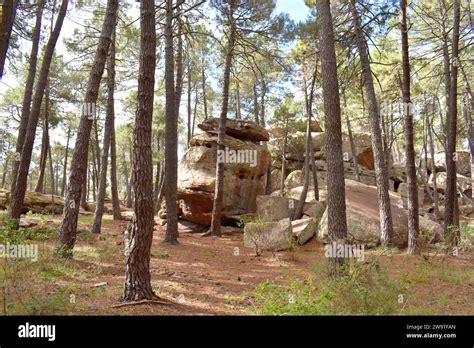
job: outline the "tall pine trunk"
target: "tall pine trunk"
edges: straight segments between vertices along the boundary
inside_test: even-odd
[[[179,103],[178,93],[180,97],[181,91],[176,90],[174,74],[173,29],[172,21],[173,21],[173,0],[166,0],[166,7],[165,42],[165,87],[166,91],[165,114],[166,121],[165,130],[165,174],[164,193],[166,202],[167,220],[164,242],[174,244],[178,244],[178,220],[176,203],[177,195],[177,161],[178,141],[177,126],[179,106],[175,104]],[[177,76],[177,80],[179,80],[180,69],[178,69]]]
[[[380,116],[378,108],[372,75],[365,41],[356,7],[356,0],[350,0],[350,6],[354,27],[355,37],[360,57],[363,76],[365,83],[366,94],[368,101],[369,123],[370,121],[372,147],[375,165],[375,175],[378,197],[381,238],[382,245],[389,245],[393,236],[393,225],[391,211],[388,180],[389,175],[384,151],[382,134],[380,126]]]
[[[48,116],[48,97],[46,97],[45,104],[44,118],[43,125],[40,156],[39,169],[38,180],[35,188],[35,192],[44,193],[44,179],[46,167],[47,158],[48,140],[49,136],[48,133],[49,129]]]
[[[404,117],[404,125],[406,148],[407,193],[408,217],[408,254],[419,254],[419,249],[417,243],[419,231],[419,217],[418,213],[419,209],[417,180],[415,159],[414,140],[413,117],[412,110],[413,110],[410,93],[410,73],[409,50],[408,36],[407,17],[406,9],[407,5],[406,0],[400,0],[400,24],[402,47],[402,67],[403,71],[402,84],[402,93]]]
[[[207,99],[206,96],[206,78],[205,74],[204,57],[204,52],[202,49],[201,52],[202,57],[201,64],[201,68],[202,88],[203,98],[204,114],[204,118],[207,119],[208,117]]]
[[[112,41],[109,48],[109,54],[107,66],[107,97],[106,116],[104,128],[104,135],[102,155],[100,171],[99,185],[93,224],[91,231],[93,233],[100,233],[105,201],[107,180],[107,169],[111,136],[112,131],[112,127],[114,127],[114,105],[115,71],[115,35],[112,33]]]
[[[20,122],[17,139],[15,153],[21,154],[26,134],[31,107],[34,83],[37,67],[37,63],[39,44],[41,32],[41,24],[44,5],[44,0],[40,0],[37,5],[35,25],[32,38],[32,48],[30,54],[28,69],[28,75],[26,81],[22,104],[22,109],[20,118]],[[11,188],[12,193],[17,182],[16,181],[19,163],[18,161],[13,161],[13,168]]]
[[[221,228],[220,230],[222,212],[222,208],[224,193],[224,161],[219,159],[219,153],[223,153],[225,149],[224,143],[225,139],[226,122],[227,118],[229,98],[230,78],[234,49],[235,31],[235,23],[233,15],[234,11],[234,2],[229,2],[229,12],[228,17],[230,22],[229,25],[229,37],[227,45],[223,79],[222,106],[218,129],[217,146],[217,151],[216,176],[214,198],[211,222],[211,226],[209,231],[211,236],[221,236]]]
[[[454,16],[452,40],[452,52],[449,87],[449,99],[447,119],[446,168],[447,176],[446,183],[445,206],[445,222],[444,226],[446,234],[453,226],[456,231],[459,226],[459,222],[457,214],[457,204],[456,165],[455,156],[456,152],[457,122],[457,84],[458,64],[460,13],[460,4],[459,0],[454,0]]]
[[[110,164],[111,168],[110,172],[111,178],[110,177],[111,183],[111,189],[113,212],[113,220],[121,220],[122,218],[120,206],[120,201],[118,192],[117,171],[117,160],[116,147],[115,124],[115,120],[113,119],[113,123],[111,128],[110,153]]]
[[[19,219],[23,207],[23,203],[26,192],[29,171],[34,141],[44,93],[46,86],[53,54],[62,26],[66,13],[68,4],[68,0],[62,0],[60,8],[54,28],[49,38],[45,48],[42,63],[35,90],[29,119],[24,143],[22,149],[20,161],[17,174],[16,183],[11,195],[11,206],[10,217],[14,219]]]
[[[125,180],[126,191],[125,204],[127,208],[131,208],[132,206],[132,202],[130,182],[130,176],[128,166],[126,159],[125,152],[122,152],[122,153],[123,175]]]
[[[331,242],[344,243],[347,235],[344,171],[342,148],[342,139],[341,116],[335,47],[332,19],[329,0],[317,0],[317,18],[319,25],[319,43],[321,59],[322,81],[326,131],[327,185],[327,209],[329,237]],[[334,274],[339,274],[339,267],[346,261],[342,258],[338,257],[332,257],[329,261],[331,269],[329,270]]]
[[[59,238],[57,245],[56,252],[57,256],[69,258],[72,257],[72,252],[76,238],[78,216],[83,184],[86,178],[86,174],[88,161],[88,150],[90,142],[91,131],[93,124],[95,107],[98,95],[101,80],[111,42],[112,33],[116,20],[118,5],[118,0],[108,0],[101,33],[94,60],[89,76],[84,102],[71,165],[71,171],[68,188],[66,196]]]
[[[0,80],[3,75],[4,66],[6,59],[10,39],[16,14],[18,0],[5,0],[2,3],[2,11],[0,23]]]
[[[151,143],[152,145],[152,126],[156,57],[156,38],[154,0],[142,0],[140,9],[141,15],[140,58],[138,87],[137,108],[135,120],[133,148],[133,183],[135,199],[134,211],[128,244],[129,255],[127,260],[124,289],[122,299],[126,301],[136,301],[144,299],[152,299],[156,297],[151,286],[150,263],[150,255],[153,236],[154,222],[153,195],[153,168]]]
[[[67,167],[68,163],[69,145],[71,129],[69,125],[68,127],[65,154],[63,166],[63,174],[62,181],[61,196],[65,197],[64,196],[64,195],[67,183]]]

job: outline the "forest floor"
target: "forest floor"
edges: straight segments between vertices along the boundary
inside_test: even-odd
[[[260,284],[272,283],[284,286],[296,280],[312,278],[314,282],[319,282],[315,270],[326,262],[323,244],[313,239],[308,243],[292,251],[272,253],[268,251],[258,258],[252,249],[243,248],[242,233],[235,229],[228,229],[222,238],[204,237],[196,233],[180,233],[179,245],[161,244],[165,228],[156,224],[151,255],[151,271],[152,285],[158,295],[173,302],[167,305],[145,304],[117,307],[123,287],[126,258],[124,254],[123,231],[128,221],[113,221],[110,215],[105,215],[101,235],[94,235],[86,231],[92,220],[92,215],[80,216],[78,238],[74,251],[74,259],[65,261],[52,258],[56,235],[45,231],[57,231],[61,216],[29,216],[29,220],[38,220],[44,234],[42,238],[32,238],[39,246],[39,259],[35,262],[0,258],[0,278],[6,286],[0,310],[10,314],[133,315],[236,315],[257,313],[251,310],[256,291]],[[425,250],[422,256],[407,256],[403,250],[378,248],[366,251],[365,264],[377,259],[377,268],[385,271],[390,279],[403,279],[403,301],[399,302],[399,294],[388,295],[394,300],[392,314],[474,314],[474,252],[462,252],[457,256],[449,256],[433,249]]]

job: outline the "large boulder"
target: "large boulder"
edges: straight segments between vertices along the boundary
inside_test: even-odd
[[[321,202],[317,201],[313,201],[315,202],[309,202],[304,204],[303,211],[303,216],[307,217],[311,217],[318,221],[320,220],[325,210],[325,204]]]
[[[400,183],[398,187],[398,191],[396,191],[400,194],[402,202],[403,208],[406,209],[408,208],[408,197],[407,184],[405,183]],[[424,197],[424,190],[422,187],[418,186],[418,203],[420,207],[423,203]]]
[[[34,192],[26,192],[23,206],[22,213],[26,213],[30,211],[34,213],[43,213],[47,214],[49,213],[60,214],[63,210],[64,205],[64,201],[63,197],[49,194],[45,194]],[[0,190],[0,209],[6,209],[10,202],[10,192],[6,190]]]
[[[290,198],[294,200],[296,205],[296,201],[300,200],[301,196],[301,193],[303,189],[303,186],[297,186],[287,190],[284,194],[284,196]],[[315,200],[315,193],[313,188],[309,188],[307,194],[305,202],[314,202]],[[280,191],[276,191],[271,194],[271,196],[278,196],[280,195]]]
[[[460,189],[465,195],[471,188],[471,179],[462,175],[457,174],[457,182],[458,190]],[[445,194],[446,189],[447,173],[445,172],[439,172],[441,173],[436,173],[436,181],[437,191],[443,194]],[[428,185],[432,188],[434,187],[434,178],[433,174],[432,174],[429,179]]]
[[[407,181],[407,179],[406,168],[404,164],[396,163],[397,164],[392,164],[389,169],[389,171],[390,179],[394,181],[396,183],[402,183]]]
[[[318,221],[312,218],[302,218],[302,219],[291,221],[292,231],[292,235],[293,237],[299,245],[303,245],[308,241],[316,234],[317,231]]]
[[[438,223],[432,220],[422,216],[419,216],[419,227],[421,236],[425,241],[430,242],[435,242],[439,240],[444,234],[444,230],[442,226]]]
[[[280,189],[281,187],[281,169],[272,169],[271,173],[272,187],[272,191],[275,191]]]
[[[368,133],[353,132],[353,138],[355,147],[355,151],[358,164],[368,169],[373,170],[374,168],[374,162],[372,149],[371,138],[370,134]],[[312,135],[313,145],[315,152],[324,151],[326,139],[325,133],[319,132],[313,132]],[[352,161],[352,150],[350,140],[348,134],[343,134],[342,140],[343,140],[342,146],[342,150],[345,154],[344,159],[347,162]]]
[[[458,174],[465,176],[470,176],[471,170],[471,160],[469,151],[460,150],[456,152],[456,169]],[[437,172],[446,172],[446,155],[444,151],[439,151],[435,153],[434,158],[435,165]],[[434,171],[433,170],[433,162],[429,155],[428,157],[427,166],[430,172]]]
[[[251,123],[238,121],[229,123],[227,132],[247,139],[243,140],[227,134],[225,136],[224,143],[225,151],[219,154],[219,159],[224,161],[224,195],[222,209],[222,221],[226,222],[229,216],[256,212],[256,196],[264,193],[265,177],[270,159],[270,155],[266,147],[248,139],[263,139],[266,132],[263,128]],[[210,126],[215,124],[212,119],[205,122],[201,129],[212,129],[205,133],[197,135],[190,140],[190,146],[179,164],[178,171],[178,187],[177,198],[182,211],[181,218],[199,224],[210,225],[213,205],[217,155],[217,136]]]
[[[295,201],[290,202],[290,199],[286,197],[265,195],[260,195],[256,197],[256,204],[257,208],[256,212],[259,217],[267,221],[278,221],[285,218],[288,218],[293,215],[295,207],[297,202]]]
[[[289,188],[297,186],[303,185],[304,179],[304,172],[301,170],[296,170],[294,171],[293,171],[286,177],[285,182],[285,188]]]
[[[252,248],[256,249],[258,254],[261,250],[275,251],[288,250],[297,244],[302,245],[308,241],[316,234],[318,223],[314,218],[304,218],[291,221],[290,218],[285,218],[278,221],[268,221],[258,218],[253,222],[246,223],[244,229],[244,247]]]
[[[252,122],[240,120],[232,119],[226,119],[226,134],[238,139],[245,140],[249,140],[254,142],[263,141],[269,141],[269,135],[267,131],[262,127]],[[197,126],[200,127],[199,128],[208,133],[217,134],[219,125],[219,118],[209,118]]]
[[[258,220],[254,222],[246,223],[244,229],[244,246],[250,248],[261,250],[265,250],[276,251],[289,249],[294,244],[291,220],[288,218],[277,221],[270,221]]]
[[[348,240],[360,244],[365,244],[369,247],[378,245],[380,242],[380,224],[378,202],[377,187],[366,185],[352,180],[346,179],[346,212],[348,231]],[[405,247],[407,243],[407,238],[408,234],[407,229],[406,211],[401,206],[401,197],[396,193],[390,191],[390,199],[394,233],[393,244],[399,247]],[[327,207],[319,224],[318,235],[318,239],[327,240],[328,234]]]
[[[360,244],[364,244],[368,247],[377,246],[380,242],[380,224],[378,208],[377,191],[376,187],[366,185],[350,180],[346,180],[346,212],[348,231],[348,240]],[[401,248],[406,247],[408,235],[407,224],[407,211],[401,207],[401,196],[396,193],[390,192],[390,199],[394,233],[393,244]],[[443,227],[436,222],[419,215],[420,238],[428,242],[437,241],[443,233]],[[320,221],[317,235],[319,239],[328,240],[327,219],[327,208]]]

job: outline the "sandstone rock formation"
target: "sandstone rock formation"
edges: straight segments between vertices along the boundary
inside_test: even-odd
[[[33,192],[26,192],[22,214],[26,213],[30,211],[34,213],[50,213],[59,214],[62,212],[64,205],[64,201],[63,197]],[[10,192],[5,190],[0,190],[0,209],[6,209],[10,202]]]
[[[456,155],[457,159],[456,164],[457,173],[464,176],[470,176],[471,170],[471,160],[469,151],[460,150],[456,151]],[[444,151],[439,151],[435,153],[434,158],[435,165],[437,172],[446,172],[446,155]],[[429,155],[428,157],[427,166],[429,171],[432,172],[433,165],[432,160]]]
[[[268,134],[262,127],[250,122],[234,120],[227,120],[226,134],[224,143],[226,150],[222,157],[224,164],[224,198],[222,216],[224,222],[232,215],[252,213],[256,211],[256,196],[264,193],[265,176],[270,159],[269,151],[264,146],[259,144],[260,141],[268,140]],[[177,196],[181,212],[181,218],[193,222],[205,225],[210,225],[213,204],[217,155],[217,135],[218,119],[209,119],[198,126],[206,132],[196,136],[190,141],[189,147],[178,167],[178,191]]]
[[[460,190],[463,194],[467,194],[472,188],[471,187],[471,179],[462,175],[458,174],[457,175],[457,182],[458,190]],[[443,194],[445,193],[446,187],[447,173],[446,172],[436,173],[436,183],[438,192],[442,193]],[[431,175],[428,183],[432,189],[434,186],[434,177],[435,176]]]
[[[378,245],[380,241],[379,214],[377,200],[377,187],[365,185],[351,180],[346,179],[346,201],[348,233],[348,239],[352,242],[364,244],[368,247],[372,247]],[[398,193],[390,192],[391,207],[394,229],[394,233],[393,244],[401,248],[406,247],[408,234],[407,225],[407,213],[401,203],[401,197]],[[436,235],[442,233],[443,229],[440,225],[435,222],[420,216],[420,231],[421,237],[425,238],[429,241]],[[318,238],[326,242],[328,234],[327,227],[327,209],[320,221],[318,232]]]

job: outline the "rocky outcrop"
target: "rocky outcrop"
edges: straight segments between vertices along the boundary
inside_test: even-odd
[[[51,195],[34,192],[26,192],[22,212],[23,214],[29,211],[36,213],[51,213],[58,214],[62,213],[64,205],[64,200],[62,196]],[[10,192],[5,190],[0,190],[0,209],[6,209],[10,202]]]
[[[377,187],[366,185],[355,181],[346,179],[345,181],[346,191],[346,211],[349,241],[356,243],[365,244],[369,247],[378,245],[380,241],[380,225],[377,194]],[[393,242],[395,246],[404,247],[407,243],[406,212],[401,206],[401,197],[396,193],[390,192],[391,209],[394,227],[394,237]],[[326,240],[328,235],[327,214],[327,207],[319,224],[318,239]]]
[[[366,185],[350,180],[346,180],[346,211],[348,231],[348,240],[355,243],[364,244],[368,247],[372,247],[380,244],[380,225],[376,187]],[[393,244],[401,248],[406,247],[408,235],[407,222],[407,211],[402,207],[401,200],[401,196],[397,193],[390,192],[390,198],[394,232]],[[428,242],[436,240],[443,232],[442,226],[435,222],[422,216],[419,217],[420,227],[420,237]],[[327,223],[327,208],[320,221],[317,235],[320,240],[327,241],[328,236]]]
[[[254,248],[257,254],[264,250],[271,251],[278,251],[291,249],[296,245],[303,245],[308,241],[316,234],[318,223],[316,219],[308,217],[291,221],[290,218],[285,218],[278,221],[266,221],[260,218],[252,222],[246,224],[244,230],[244,246],[250,248]]]
[[[217,154],[217,135],[218,119],[209,119],[198,126],[207,132],[195,136],[190,142],[189,147],[178,167],[178,188],[177,197],[181,211],[181,218],[193,222],[205,225],[210,225],[213,205],[217,156],[224,162],[224,197],[222,213],[223,223],[230,216],[256,212],[256,196],[264,193],[265,176],[270,159],[268,150],[257,142],[268,139],[268,133],[261,127],[250,122],[234,120],[227,120],[226,136],[224,140],[225,152]]]
[[[408,197],[407,184],[405,183],[401,183],[398,188],[398,193],[399,193],[401,197],[402,203],[404,209],[408,209]],[[420,207],[423,203],[424,199],[424,190],[422,187],[418,186],[418,200]]]
[[[456,169],[458,174],[465,176],[470,176],[471,170],[471,160],[469,151],[460,150],[456,152]],[[435,167],[437,172],[446,172],[446,155],[444,151],[437,151],[434,156]],[[433,162],[430,156],[428,156],[427,166],[430,173],[433,171]]]
[[[288,135],[288,149],[285,157],[288,161],[287,166],[289,172],[298,169],[302,168],[305,157],[306,131],[293,130]],[[353,135],[357,159],[360,166],[372,170],[374,169],[374,164],[370,134],[354,132]],[[326,134],[323,132],[311,132],[313,143],[314,151],[313,155],[316,160],[325,160],[325,150]],[[281,136],[279,139],[269,142],[269,148],[272,156],[276,161],[272,166],[276,168],[281,168],[280,160],[282,155],[281,152]],[[352,152],[348,134],[343,134],[343,150],[345,162],[352,162]]]
[[[282,219],[291,217],[293,214],[297,203],[294,199],[292,202],[289,198],[277,196],[262,195],[256,197],[256,209],[257,216],[267,221],[277,221]]]
[[[311,218],[303,218],[301,219],[292,221],[291,226],[292,224],[292,235],[295,240],[299,245],[303,245],[308,241],[316,234],[318,225],[318,220]]]
[[[265,129],[258,125],[252,122],[240,120],[232,119],[226,119],[226,134],[237,139],[246,140],[254,142],[263,141],[269,141],[269,134]],[[212,134],[217,134],[219,122],[219,118],[209,118],[197,126],[207,133]]]
[[[292,226],[290,218],[286,218],[278,221],[267,221],[259,220],[252,222],[246,224],[244,230],[244,247],[251,248],[255,248],[257,255],[263,250],[277,251],[286,250],[291,247],[293,243]]]
[[[371,137],[369,133],[365,133],[353,132],[353,138],[355,147],[355,151],[357,159],[358,164],[370,170],[374,170],[374,162],[371,141]],[[352,152],[350,140],[348,134],[343,134],[342,141],[343,139],[342,150],[344,155],[345,152],[345,156],[343,157],[344,161],[348,162],[352,162]],[[325,133],[312,133],[313,144],[315,151],[324,151],[326,139]]]
[[[465,194],[467,194],[471,189],[471,179],[462,175],[457,174],[457,182],[458,190],[460,190]],[[436,181],[437,191],[443,194],[445,194],[446,188],[447,174],[446,172],[436,173]],[[432,189],[434,186],[434,178],[433,173],[430,177],[428,184]]]
[[[297,186],[303,185],[304,179],[304,174],[302,170],[296,170],[294,171],[293,171],[286,177],[285,182],[285,188],[291,188]]]
[[[317,201],[313,201],[315,202],[309,202],[304,204],[303,211],[303,216],[311,217],[315,219],[319,222],[325,210],[325,204],[321,202]]]

